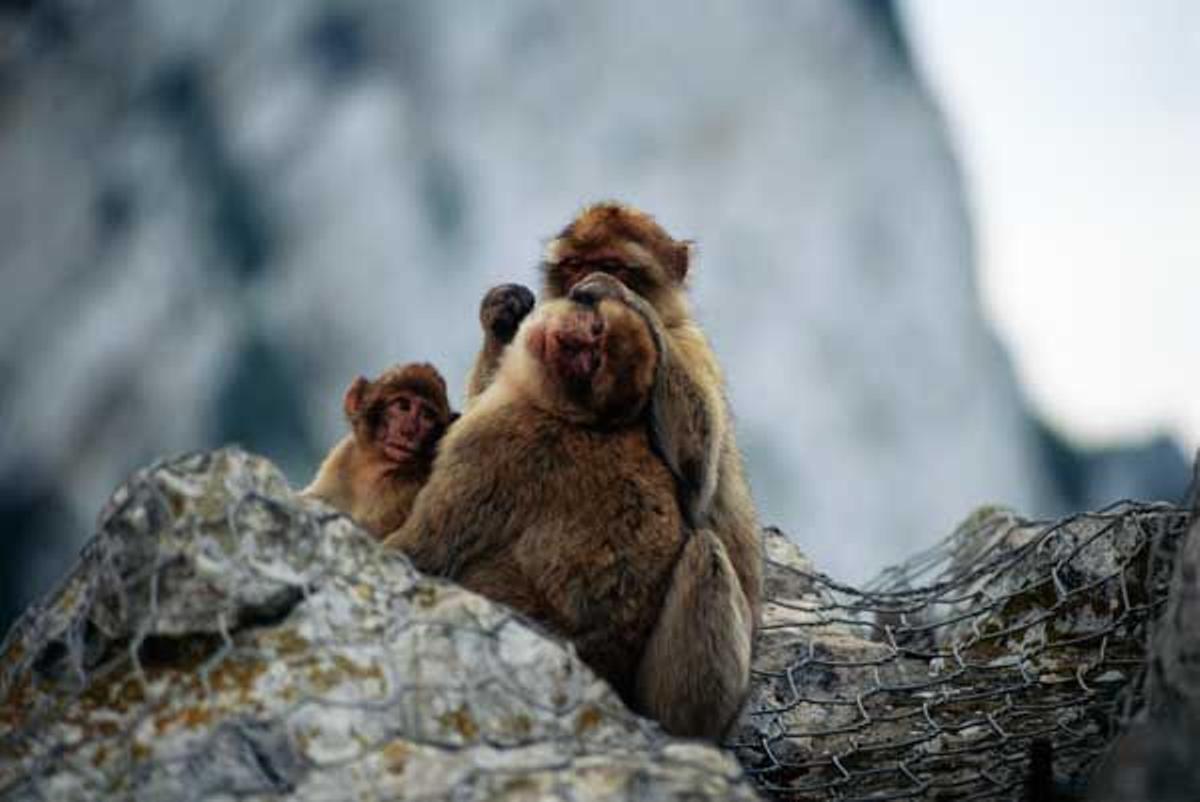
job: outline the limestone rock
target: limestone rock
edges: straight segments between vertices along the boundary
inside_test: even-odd
[[[233,448],[168,461],[137,473],[114,495],[77,567],[45,603],[28,611],[8,635],[0,652],[0,799],[180,798],[613,799],[755,799],[755,793],[734,758],[709,745],[670,739],[651,723],[632,714],[571,650],[500,607],[458,587],[417,574],[403,556],[382,549],[341,515],[318,503],[295,498],[274,466]]]

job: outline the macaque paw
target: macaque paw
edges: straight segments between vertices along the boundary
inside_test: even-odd
[[[480,319],[485,332],[503,344],[511,342],[521,322],[533,308],[535,301],[534,293],[523,285],[512,283],[495,286],[489,290],[482,300],[480,308]]]

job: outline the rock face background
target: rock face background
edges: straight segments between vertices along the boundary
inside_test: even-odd
[[[478,339],[474,310],[485,287],[502,279],[532,282],[541,244],[586,200],[623,198],[655,211],[672,232],[701,242],[694,283],[697,309],[726,367],[752,481],[767,522],[780,522],[833,575],[858,580],[945,532],[963,510],[990,499],[1040,513],[1083,497],[1091,474],[1068,446],[1051,450],[1029,422],[1005,357],[981,321],[971,270],[971,234],[953,154],[935,109],[913,73],[891,5],[882,2],[775,3],[735,8],[720,2],[606,3],[577,8],[542,0],[498,4],[289,1],[255,2],[33,0],[0,8],[0,498],[0,627],[68,564],[103,497],[130,469],[160,455],[238,441],[273,458],[299,484],[341,431],[338,398],[349,379],[399,360],[432,359],[458,392]]]

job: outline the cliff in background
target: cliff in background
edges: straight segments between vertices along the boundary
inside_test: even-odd
[[[933,541],[965,509],[992,499],[1037,514],[1067,505],[1055,471],[1071,459],[1049,459],[1022,403],[1008,361],[982,320],[972,273],[971,233],[956,162],[935,108],[912,69],[888,3],[766,4],[608,3],[576,8],[540,0],[505,3],[221,3],[47,0],[5,5],[0,15],[0,416],[0,627],[69,564],[100,502],[121,477],[153,456],[236,441],[272,457],[299,483],[341,431],[338,398],[350,377],[410,358],[436,361],[457,393],[478,341],[475,307],[486,286],[504,279],[532,282],[541,244],[586,200],[615,196],[651,209],[673,233],[701,243],[694,284],[697,311],[725,366],[751,478],[766,521],[782,523],[824,571],[857,580]]]

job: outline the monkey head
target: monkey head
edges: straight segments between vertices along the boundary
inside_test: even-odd
[[[535,307],[519,328],[511,355],[506,355],[502,372],[514,374],[536,404],[556,415],[584,425],[617,426],[629,423],[640,414],[650,395],[659,359],[658,348],[642,315],[616,298],[606,297],[594,300],[554,299]]]
[[[542,265],[544,298],[565,297],[573,287],[590,274],[600,272],[611,275],[651,303],[664,318],[669,318],[677,305],[681,315],[686,311],[681,290],[687,277],[692,253],[692,242],[685,240],[675,240],[648,214],[629,206],[614,202],[602,202],[587,207],[548,244]]]
[[[391,368],[373,381],[360,376],[351,383],[344,396],[344,410],[360,446],[376,454],[399,470],[409,467],[427,466],[432,458],[437,442],[453,418],[449,405],[445,383],[439,372],[431,365],[424,363],[412,363]]]

